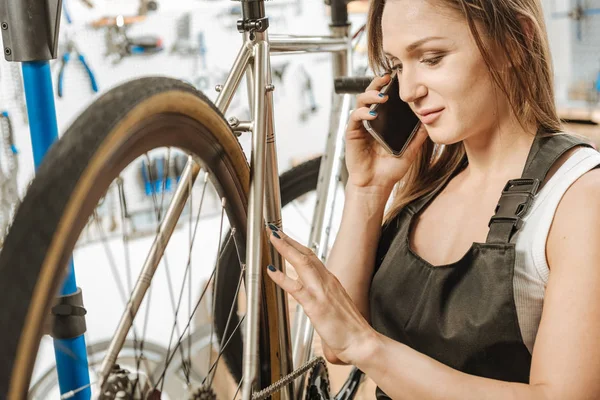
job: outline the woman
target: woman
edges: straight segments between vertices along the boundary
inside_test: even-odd
[[[600,399],[600,346],[596,344],[600,328],[600,204],[600,154],[584,142],[560,132],[561,126],[554,106],[552,72],[540,0],[372,0],[369,17],[370,57],[374,70],[398,69],[401,96],[422,120],[423,127],[403,158],[392,158],[362,129],[362,120],[373,119],[367,106],[388,100],[377,95],[390,75],[375,78],[366,92],[360,95],[346,133],[347,166],[350,174],[340,230],[325,268],[312,252],[272,226],[271,244],[297,269],[297,281],[269,266],[269,276],[302,305],[322,340],[328,361],[356,365],[378,385],[377,398],[403,399]],[[396,191],[383,225],[385,207],[396,185]]]

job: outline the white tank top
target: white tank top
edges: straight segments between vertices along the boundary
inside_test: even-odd
[[[541,317],[545,291],[550,273],[546,257],[546,243],[549,232],[558,204],[569,187],[582,175],[600,165],[600,152],[591,148],[586,147],[576,150],[547,182],[535,198],[531,208],[523,218],[523,226],[513,237],[511,241],[515,243],[516,251],[515,270],[513,283],[515,302],[519,324],[524,343],[532,354],[532,352]]]

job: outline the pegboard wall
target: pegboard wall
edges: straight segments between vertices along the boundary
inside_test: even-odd
[[[240,16],[239,3],[228,0],[196,0],[160,1],[158,10],[148,13],[146,20],[132,25],[127,32],[131,38],[152,35],[161,38],[164,50],[156,54],[127,57],[116,63],[113,55],[107,53],[106,28],[91,28],[91,23],[103,17],[121,15],[136,15],[140,0],[93,0],[94,8],[87,8],[81,0],[64,0],[71,23],[63,12],[59,43],[59,57],[51,62],[59,132],[63,133],[87,106],[108,90],[127,81],[145,76],[166,76],[185,80],[197,86],[212,100],[216,99],[215,85],[223,83],[242,43],[242,37],[235,27]],[[282,172],[298,161],[323,152],[327,132],[332,88],[331,57],[327,54],[273,56],[275,115],[279,167]],[[270,33],[309,34],[329,34],[327,15],[323,0],[279,0],[265,4],[271,23]],[[20,152],[19,186],[22,193],[34,173],[29,133],[19,97],[19,65],[1,60],[0,65],[0,107],[9,111],[13,121],[16,145]],[[57,96],[58,76],[61,64],[61,54],[70,39],[84,56],[93,72],[100,91],[95,94],[83,65],[73,56],[64,71],[62,99]],[[250,118],[244,80],[227,114],[242,119]],[[174,47],[196,46],[202,39],[206,53],[184,54],[174,51]],[[250,135],[240,137],[243,149],[249,151]],[[141,194],[141,185],[125,184],[127,188]],[[189,35],[189,41],[177,41],[180,34]],[[364,15],[354,16],[359,23],[365,20]],[[139,170],[130,178],[138,180]],[[306,90],[309,84],[312,92]]]

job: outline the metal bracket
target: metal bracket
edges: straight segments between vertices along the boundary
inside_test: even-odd
[[[269,20],[267,16],[263,18],[250,20],[237,20],[237,29],[240,33],[247,32],[264,32],[269,26]]]
[[[2,33],[3,47],[3,52],[7,61],[12,62],[45,61],[56,59],[58,51],[58,36],[60,25],[62,0],[0,0],[0,25]]]
[[[51,310],[52,317],[51,336],[56,339],[71,339],[84,334],[87,330],[85,316],[87,312],[83,305],[82,291],[78,287],[76,292],[69,295],[59,296],[56,303]]]

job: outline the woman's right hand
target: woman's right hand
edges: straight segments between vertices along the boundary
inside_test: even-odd
[[[346,163],[349,174],[348,183],[357,188],[373,189],[389,194],[396,183],[402,179],[415,159],[424,142],[428,135],[426,130],[422,125],[401,157],[395,157],[386,151],[366,130],[363,125],[363,120],[374,120],[376,116],[369,114],[369,107],[375,103],[383,103],[387,101],[388,96],[380,97],[380,90],[390,81],[390,74],[375,77],[364,93],[358,95],[356,109],[351,113],[345,136],[346,140]]]

